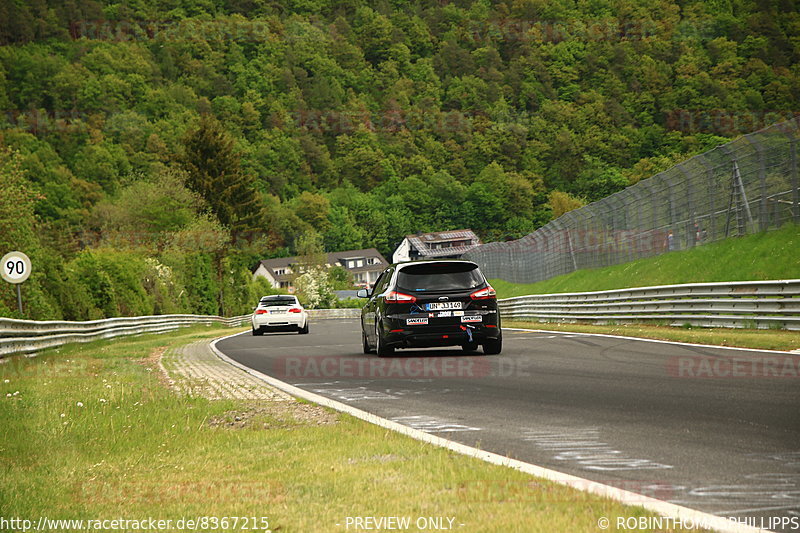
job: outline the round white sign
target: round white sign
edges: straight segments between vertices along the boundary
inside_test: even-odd
[[[18,251],[6,253],[0,262],[0,270],[2,273],[2,278],[6,281],[13,284],[18,284],[27,280],[30,275],[32,267],[31,262],[27,255]]]

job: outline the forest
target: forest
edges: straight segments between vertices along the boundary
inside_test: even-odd
[[[11,0],[0,4],[0,251],[22,250],[32,258],[35,273],[23,286],[25,318],[82,320],[116,316],[187,312],[231,316],[247,312],[271,288],[250,278],[259,259],[374,247],[388,257],[405,234],[471,227],[486,242],[520,238],[565,212],[618,191],[692,156],[797,113],[800,96],[800,7],[795,0],[577,0],[438,1],[284,0]],[[0,315],[18,317],[14,288],[0,285]]]

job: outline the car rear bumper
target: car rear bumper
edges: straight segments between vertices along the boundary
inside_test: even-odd
[[[252,320],[253,329],[272,330],[295,330],[300,329],[306,324],[306,318],[302,315],[290,316],[286,315],[279,315],[271,317],[259,317]]]
[[[489,312],[481,316],[481,322],[461,322],[461,317],[452,317],[448,319],[428,318],[427,324],[417,323],[417,320],[408,321],[409,318],[426,318],[428,317],[410,317],[406,315],[401,315],[385,317],[382,321],[384,341],[387,346],[396,347],[430,347],[463,345],[471,343],[481,344],[486,341],[501,338],[501,330],[498,314]]]

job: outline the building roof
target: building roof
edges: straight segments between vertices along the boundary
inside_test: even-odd
[[[381,271],[389,265],[386,259],[375,248],[352,250],[337,252],[327,253],[327,263],[330,265],[336,265],[343,266],[343,261],[349,259],[363,259],[377,257],[379,262],[372,265],[365,264],[361,267],[351,268],[346,268],[347,272]],[[290,281],[294,273],[289,273],[278,275],[275,274],[275,270],[283,268],[290,268],[299,261],[297,256],[276,258],[259,261],[259,264],[269,271],[270,275],[277,281]]]
[[[373,265],[364,264],[362,267],[351,268],[347,268],[348,271],[353,272],[372,271],[377,270],[381,271],[387,267],[389,263],[376,248],[372,248],[357,250],[351,250],[340,252],[327,253],[328,264],[333,265],[341,265],[344,260],[377,257],[379,262]]]
[[[477,235],[470,229],[464,229],[460,230],[414,234],[406,236],[412,246],[421,256],[430,257],[437,257],[463,254],[475,247],[481,244]],[[431,248],[432,244],[469,240],[473,244],[442,248]]]

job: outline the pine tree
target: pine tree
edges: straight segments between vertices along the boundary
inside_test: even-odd
[[[263,224],[262,202],[250,178],[241,170],[241,155],[234,149],[234,140],[217,119],[209,115],[203,115],[197,129],[188,132],[183,141],[184,151],[181,162],[188,173],[186,185],[205,199],[219,222],[228,227],[233,236],[261,228]]]
[[[236,152],[232,138],[217,119],[209,115],[202,115],[198,129],[188,132],[183,142],[184,148],[182,163],[187,172],[186,185],[205,199],[219,222],[228,228],[235,240],[237,236],[252,235],[253,231],[262,228],[264,219],[262,202],[250,179],[242,171],[240,154]],[[226,250],[220,249],[214,254],[213,261],[217,275],[218,291],[218,312],[224,315],[226,310],[222,285],[224,277],[223,267]]]

